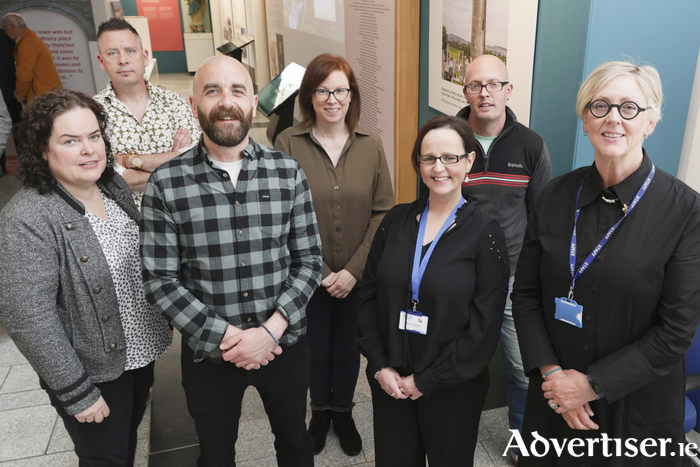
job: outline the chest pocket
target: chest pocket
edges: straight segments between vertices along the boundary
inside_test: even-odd
[[[281,188],[263,188],[258,191],[258,226],[265,237],[269,236],[276,240],[284,238],[289,234],[290,228],[290,219],[293,205],[292,194],[289,189]]]

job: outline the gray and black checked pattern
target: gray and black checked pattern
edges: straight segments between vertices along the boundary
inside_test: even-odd
[[[244,151],[244,162],[235,189],[225,171],[213,166],[202,140],[191,150],[167,162],[154,171],[145,190],[141,213],[141,250],[146,298],[181,332],[195,351],[195,362],[208,358],[213,361],[221,361],[219,345],[229,324],[245,329],[261,325],[279,308],[290,324],[280,341],[284,345],[292,344],[306,332],[305,306],[322,278],[321,244],[309,186],[302,170],[296,161],[287,155],[251,141]]]

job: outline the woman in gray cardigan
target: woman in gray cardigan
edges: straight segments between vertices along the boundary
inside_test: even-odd
[[[133,466],[136,443],[136,430],[144,413],[149,390],[153,383],[153,362],[169,348],[171,337],[167,323],[145,301],[141,277],[138,241],[138,213],[125,182],[112,168],[114,159],[106,134],[107,118],[100,106],[85,94],[67,90],[56,90],[37,97],[24,111],[22,123],[15,132],[24,187],[0,213],[0,314],[11,337],[40,377],[40,382],[63,421],[73,441],[82,466],[103,465]]]

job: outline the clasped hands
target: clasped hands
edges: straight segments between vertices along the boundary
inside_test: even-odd
[[[396,370],[391,367],[386,367],[381,370],[378,377],[378,381],[383,390],[392,397],[396,399],[408,399],[415,400],[419,398],[423,395],[418,389],[415,384],[414,375],[410,375],[406,377],[401,377]]]
[[[333,298],[338,298],[342,299],[346,298],[358,281],[351,273],[344,269],[343,269],[337,272],[332,272],[322,280],[321,284]]]
[[[226,361],[233,363],[238,367],[248,370],[257,369],[268,364],[278,355],[282,354],[282,347],[278,346],[270,334],[274,334],[277,338],[281,337],[288,323],[278,309],[265,324],[270,331],[270,333],[262,326],[244,330],[229,324],[226,332],[219,347],[222,352],[222,358]]]
[[[592,392],[589,386],[586,375],[572,369],[567,370],[560,370],[550,374],[542,385],[544,396],[548,403],[552,401],[559,406],[554,410],[563,416],[570,428],[580,430],[596,430],[600,427],[591,419],[594,414],[588,402],[596,398],[590,396]]]

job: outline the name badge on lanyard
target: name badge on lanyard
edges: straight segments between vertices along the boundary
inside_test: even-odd
[[[577,248],[577,223],[581,210],[579,207],[575,212],[575,221],[572,235],[569,258],[569,266],[572,278],[569,292],[567,297],[563,297],[555,298],[555,319],[577,327],[582,329],[582,323],[583,307],[573,300],[574,292],[575,282],[587,269],[592,263],[622,222],[633,210],[646,192],[655,174],[655,167],[653,163],[651,169],[645,181],[638,191],[629,207],[620,221],[611,227],[603,238],[576,271],[575,264]],[[586,175],[580,185],[576,199],[576,207],[578,205],[580,194],[587,175]]]
[[[416,241],[412,271],[411,286],[413,310],[405,311],[400,311],[399,329],[408,331],[424,335],[427,335],[428,324],[429,318],[417,310],[419,303],[419,291],[421,282],[431,256],[436,245],[443,234],[454,221],[456,217],[456,212],[465,202],[464,198],[460,198],[459,202],[447,218],[428,249],[428,250],[421,261],[421,255],[427,222],[429,203],[429,198],[421,216],[418,234]]]

